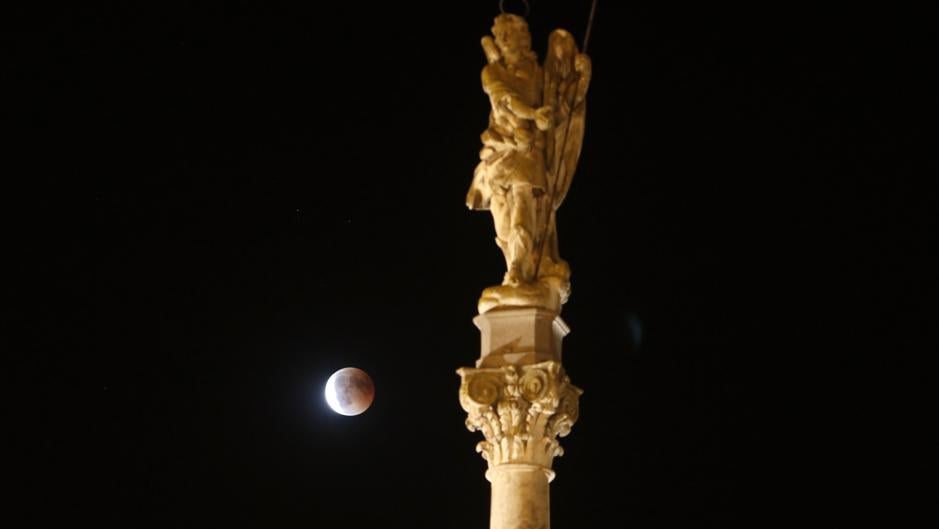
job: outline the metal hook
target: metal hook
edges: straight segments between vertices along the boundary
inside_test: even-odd
[[[527,18],[530,14],[531,9],[528,0],[522,0],[525,7],[525,13],[522,17]],[[505,14],[504,3],[505,0],[499,0],[500,13]]]

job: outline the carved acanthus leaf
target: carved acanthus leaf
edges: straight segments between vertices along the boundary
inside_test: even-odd
[[[475,369],[462,367],[458,372],[462,379],[460,391],[461,406],[469,414],[466,423],[469,430],[481,432],[486,439],[477,445],[477,450],[491,466],[507,463],[531,463],[550,469],[554,457],[564,454],[556,438],[566,436],[577,418],[578,398],[583,391],[570,383],[559,362],[549,361],[531,365]]]

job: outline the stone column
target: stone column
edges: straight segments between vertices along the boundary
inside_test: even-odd
[[[554,476],[553,472],[537,465],[513,463],[506,463],[493,467],[485,475],[491,483],[491,503],[490,528],[550,528],[549,492],[549,482]]]
[[[481,356],[476,368],[461,368],[460,404],[468,414],[466,425],[472,431],[479,431],[486,437],[476,447],[488,464],[486,475],[492,486],[490,529],[548,529],[550,525],[549,500],[549,482],[553,479],[552,460],[564,452],[556,439],[568,434],[578,415],[578,399],[582,391],[570,383],[560,363],[560,343],[569,330],[556,313],[542,309],[528,308],[491,310],[473,320],[483,333]]]

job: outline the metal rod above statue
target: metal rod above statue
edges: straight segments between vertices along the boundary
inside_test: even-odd
[[[505,12],[496,17],[491,36],[483,37],[482,44],[488,63],[482,70],[482,86],[490,101],[491,109],[488,128],[481,135],[483,146],[466,201],[469,209],[490,211],[493,217],[497,244],[504,254],[507,269],[501,285],[485,288],[477,306],[481,314],[500,307],[536,307],[558,312],[570,294],[570,268],[559,254],[556,224],[556,212],[568,192],[580,154],[584,134],[585,98],[591,75],[591,63],[588,56],[579,52],[571,33],[561,29],[554,30],[549,37],[547,56],[542,67],[531,47],[531,36],[525,18]]]

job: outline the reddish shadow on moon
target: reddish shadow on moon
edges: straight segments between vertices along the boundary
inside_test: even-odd
[[[330,376],[325,386],[325,398],[331,409],[337,413],[348,416],[358,415],[367,410],[374,400],[375,391],[373,382],[366,372],[354,367],[346,367],[337,371]]]

